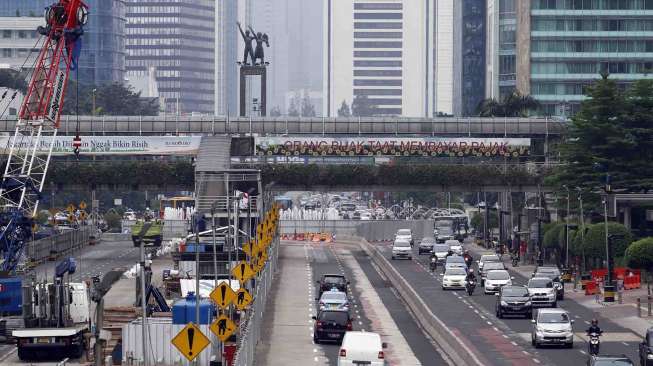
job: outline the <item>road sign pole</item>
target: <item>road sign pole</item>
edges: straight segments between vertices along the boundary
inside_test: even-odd
[[[140,297],[142,313],[142,345],[143,365],[148,366],[148,357],[146,344],[148,344],[147,339],[147,313],[146,294],[145,267],[145,254],[144,243],[141,241],[139,245],[140,247]]]
[[[197,219],[196,226],[196,234],[195,257],[195,274],[196,278],[195,285],[196,292],[195,295],[196,299],[195,310],[195,322],[199,327],[200,323],[200,298],[201,300],[200,291],[200,263],[199,246],[200,242],[199,237],[199,223]],[[195,359],[194,364],[198,366],[197,359]]]

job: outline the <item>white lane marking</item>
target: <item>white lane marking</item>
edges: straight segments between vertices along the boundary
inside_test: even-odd
[[[499,329],[495,326],[492,328],[497,332],[499,332]]]
[[[516,343],[517,342],[511,341],[511,345],[512,344],[515,346],[519,345]]]
[[[584,321],[584,324],[585,322],[588,326],[590,323],[589,321]]]
[[[581,318],[579,317],[581,316],[575,315],[573,316],[577,319]]]
[[[492,324],[492,322],[488,321],[486,323],[491,326]]]
[[[625,346],[629,346],[630,345],[626,342],[623,342],[621,343]]]
[[[319,358],[317,356],[315,357],[314,358],[315,362],[319,362]]]
[[[579,350],[579,352],[585,355],[587,354],[585,351],[581,350]]]
[[[533,361],[538,364],[541,362],[539,360],[534,358]]]
[[[522,349],[522,353],[526,355],[530,355],[529,354],[527,351],[523,350]]]
[[[504,334],[503,334],[501,335],[506,339],[510,338],[506,335]]]

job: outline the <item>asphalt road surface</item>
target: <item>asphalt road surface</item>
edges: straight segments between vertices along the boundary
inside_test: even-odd
[[[555,348],[545,348],[535,349],[531,344],[531,335],[532,325],[529,319],[517,318],[498,319],[495,315],[496,296],[492,295],[484,295],[482,287],[478,286],[473,296],[469,296],[463,291],[442,291],[441,286],[441,266],[434,274],[429,270],[428,255],[418,255],[416,245],[412,260],[391,260],[391,247],[387,244],[379,244],[380,249],[388,260],[413,287],[436,316],[440,318],[477,356],[483,365],[584,365],[588,360],[585,330],[592,318],[597,317],[604,334],[601,339],[601,354],[625,354],[635,361],[637,360],[638,335],[613,323],[608,319],[601,318],[589,309],[569,299],[558,301],[558,307],[567,310],[575,321],[574,328],[575,336],[573,349]],[[514,284],[522,285],[526,283],[527,279],[515,272],[511,272]]]

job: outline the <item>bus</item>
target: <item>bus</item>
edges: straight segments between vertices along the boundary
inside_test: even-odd
[[[279,203],[280,208],[285,210],[290,209],[293,207],[293,203],[292,199],[286,196],[278,196],[276,197],[275,198],[275,203]]]

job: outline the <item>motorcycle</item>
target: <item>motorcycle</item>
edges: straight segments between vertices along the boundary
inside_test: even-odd
[[[588,333],[589,338],[588,347],[588,351],[590,355],[596,355],[599,353],[600,345],[600,340],[599,338],[602,333],[598,333],[594,332],[589,334]]]
[[[469,296],[473,296],[472,295],[476,286],[476,281],[472,280],[471,281],[467,281],[466,285],[466,289]]]
[[[430,261],[430,268],[431,272],[434,272],[436,270],[437,266],[437,259],[438,258],[432,257]]]
[[[515,255],[513,255],[512,258],[512,266],[514,267],[518,267],[519,265],[519,258]]]

